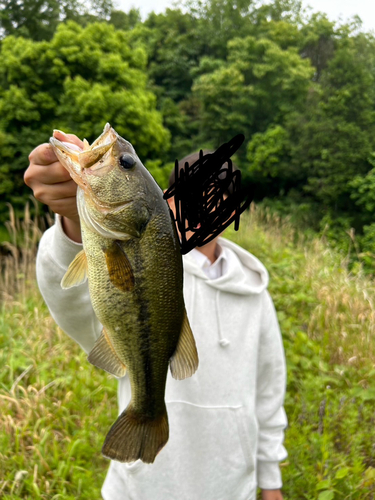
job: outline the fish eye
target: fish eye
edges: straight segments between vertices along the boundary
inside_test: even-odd
[[[130,169],[134,166],[136,162],[134,158],[129,154],[124,154],[120,157],[119,161],[122,168],[123,167],[125,169]]]

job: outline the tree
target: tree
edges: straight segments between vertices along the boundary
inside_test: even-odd
[[[249,36],[243,39],[235,38],[228,43],[228,55],[227,62],[211,73],[200,76],[195,82],[193,90],[202,104],[202,137],[212,137],[216,145],[240,132],[244,133],[248,140],[256,133],[265,131],[270,124],[282,122],[284,116],[293,111],[304,102],[313,72],[309,61],[302,59],[295,48],[284,50],[275,43],[267,39],[257,39]]]
[[[29,192],[23,185],[23,172],[28,164],[27,155],[37,145],[48,140],[54,128],[72,132],[91,141],[101,133],[105,124],[108,120],[122,136],[131,142],[142,160],[156,159],[170,148],[170,133],[163,127],[161,114],[156,110],[156,97],[147,87],[146,65],[147,59],[145,51],[140,47],[132,47],[127,34],[106,23],[90,24],[84,29],[73,21],[58,26],[56,34],[51,41],[35,42],[31,40],[9,36],[2,41],[0,55],[0,192],[7,193],[9,202],[24,201]],[[3,201],[0,211],[5,209]]]
[[[37,40],[50,39],[53,34],[59,21],[60,13],[62,9],[59,5],[58,0],[24,0],[20,2],[17,0],[2,0],[0,3],[0,24],[2,35],[6,36],[10,34],[15,34]]]
[[[301,50],[302,56],[310,59],[312,64],[316,69],[314,80],[319,81],[324,70],[334,55],[336,46],[339,42],[342,35],[342,29],[336,29],[334,22],[328,20],[327,16],[325,14],[317,13],[312,15],[308,22],[303,27],[301,31],[301,35],[303,39]]]
[[[321,83],[318,91],[310,95],[304,116],[300,115],[293,125],[299,135],[294,135],[293,154],[293,163],[306,173],[307,181],[303,188],[306,193],[317,200],[325,206],[337,211],[355,210],[351,200],[349,183],[354,176],[360,174],[364,175],[373,167],[369,162],[370,155],[375,149],[375,102],[374,41],[362,35],[356,37],[346,36],[340,41],[334,55],[321,75]]]
[[[74,20],[86,25],[88,21],[104,20],[109,18],[113,9],[113,0],[91,0],[88,2],[84,0],[0,0],[0,30],[3,37],[11,34],[17,36],[21,36],[35,40],[50,40],[54,33],[58,24],[66,20]]]
[[[127,31],[133,29],[137,24],[141,23],[141,17],[139,9],[132,8],[127,13],[123,11],[119,10],[112,10],[110,14],[109,22],[114,25],[116,29]]]

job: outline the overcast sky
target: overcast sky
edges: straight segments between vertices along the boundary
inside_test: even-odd
[[[340,17],[344,20],[359,14],[363,22],[363,26],[366,31],[375,30],[375,0],[302,0],[303,5],[306,7],[310,4],[314,11],[322,11],[327,13],[329,18],[337,21]],[[118,7],[127,12],[132,6],[139,7],[143,18],[153,10],[156,12],[163,12],[168,6],[172,6],[172,0],[116,0]]]

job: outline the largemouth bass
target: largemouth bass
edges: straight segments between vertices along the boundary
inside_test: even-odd
[[[195,343],[186,314],[183,296],[183,276],[182,259],[176,230],[161,190],[139,159],[132,145],[120,136],[107,123],[102,134],[91,146],[84,140],[84,150],[79,152],[54,138],[49,140],[58,158],[77,184],[77,203],[82,233],[83,249],[74,259],[62,281],[62,288],[80,285],[88,278],[90,297],[96,315],[104,329],[88,357],[91,363],[118,377],[129,374],[132,396],[130,403],[111,428],[105,440],[102,451],[104,456],[122,462],[132,462],[138,459],[151,464],[158,453],[168,441],[169,427],[164,397],[168,365],[174,378],[183,379],[192,375],[198,367],[198,357]]]

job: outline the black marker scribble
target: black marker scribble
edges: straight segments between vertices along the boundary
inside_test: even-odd
[[[175,165],[175,183],[164,193],[164,200],[174,196],[176,211],[176,217],[174,218],[181,236],[181,253],[186,254],[197,246],[203,246],[217,236],[235,220],[235,230],[239,229],[240,215],[250,204],[252,200],[248,192],[243,191],[241,187],[241,174],[240,170],[234,170],[230,157],[234,154],[244,141],[244,134],[239,134],[230,141],[222,145],[213,153],[204,154],[201,150],[197,161],[190,166],[187,161],[183,168],[179,169],[177,159]],[[191,236],[187,238],[187,232],[192,232]],[[229,195],[225,196],[229,189]]]

